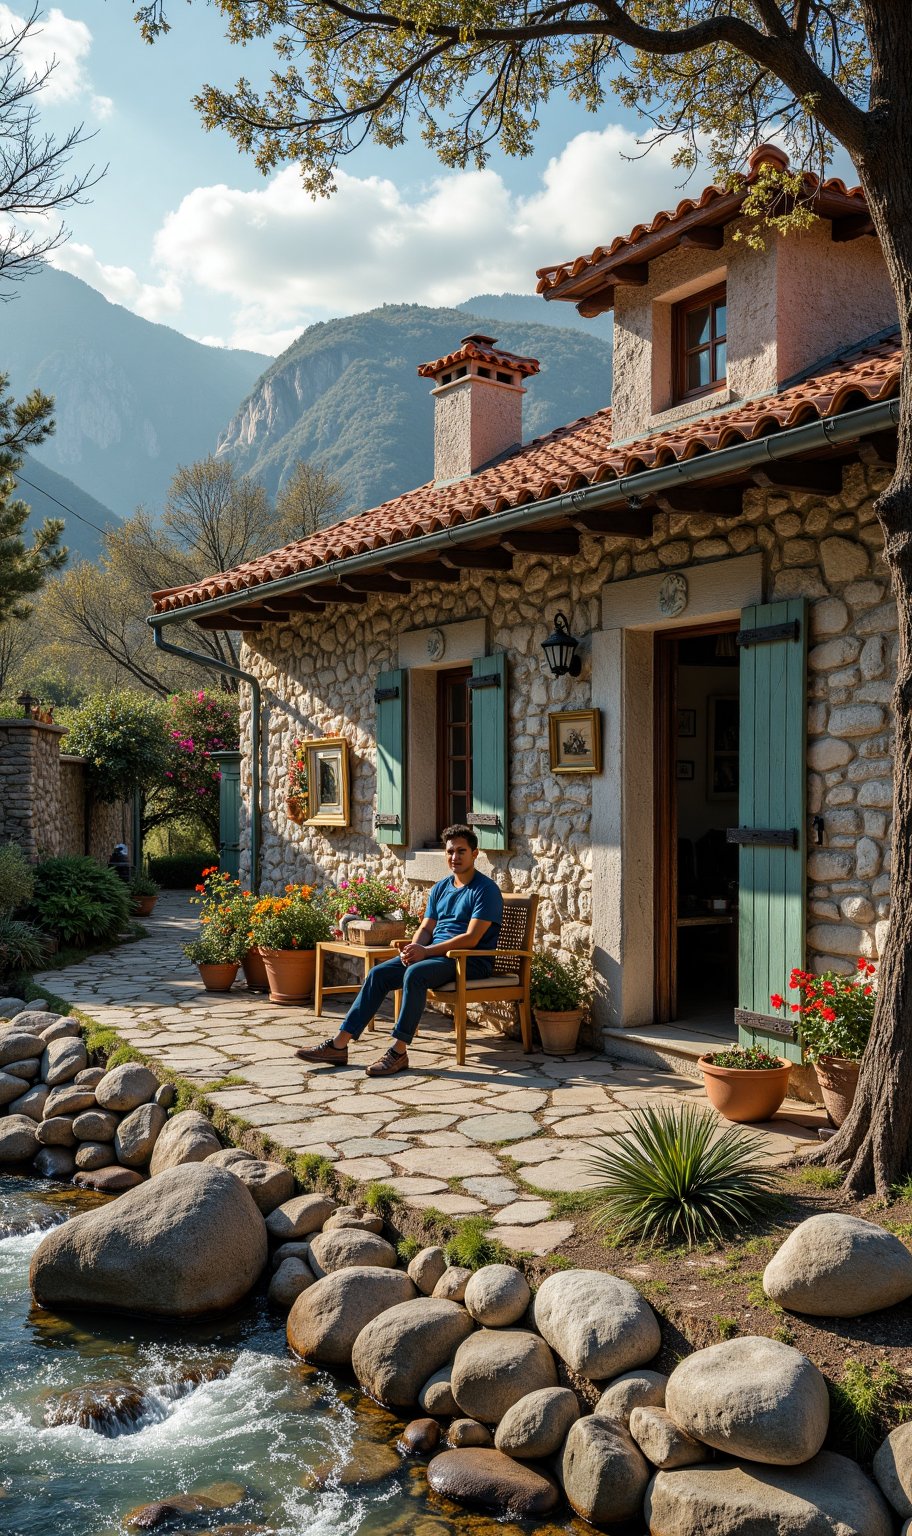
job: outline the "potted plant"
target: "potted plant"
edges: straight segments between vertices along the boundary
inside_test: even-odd
[[[242,956],[244,941],[232,923],[222,923],[216,918],[208,919],[204,916],[200,919],[203,925],[199,938],[183,946],[183,952],[196,965],[205,989],[216,992],[224,992],[230,989],[236,978]]]
[[[749,1123],[770,1120],[780,1107],[787,1091],[791,1066],[789,1060],[772,1055],[756,1044],[747,1047],[735,1046],[701,1055],[697,1061],[703,1073],[705,1091],[710,1102],[727,1120],[739,1123]]]
[[[593,998],[594,992],[590,960],[580,952],[563,962],[552,952],[534,951],[531,963],[530,997],[544,1052],[550,1055],[568,1055],[575,1051],[583,1017]]]
[[[139,871],[132,878],[129,883],[132,914],[139,916],[149,916],[152,912],[161,889],[153,880]]]
[[[338,921],[343,937],[349,942],[361,945],[387,945],[406,936],[408,899],[402,889],[379,874],[358,875],[352,881],[342,881],[336,889],[327,893],[327,909]]]
[[[861,1059],[870,1036],[876,1000],[875,965],[860,956],[853,974],[848,975],[827,971],[819,975],[794,968],[790,977],[790,989],[798,991],[800,1002],[788,1005],[779,993],[771,996],[772,1006],[784,1010],[787,1006],[800,1017],[800,1037],[805,1058],[814,1064],[823,1102],[831,1123],[838,1128],[851,1110],[857,1086]]]
[[[286,802],[286,810],[290,820],[299,825],[307,819],[309,802],[308,793],[308,772],[306,751],[299,739],[295,739],[289,766]]]
[[[253,905],[250,931],[263,959],[269,986],[270,1001],[277,1003],[300,1003],[312,994],[315,980],[315,947],[318,942],[328,942],[331,937],[331,922],[324,903],[314,897],[313,887],[288,885],[283,896],[268,896],[257,899]]]

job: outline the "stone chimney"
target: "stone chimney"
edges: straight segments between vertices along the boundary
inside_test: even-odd
[[[435,381],[434,476],[436,485],[464,479],[522,444],[522,380],[539,372],[539,361],[499,350],[494,339],[477,333],[464,337],[457,351],[418,367],[419,375]]]

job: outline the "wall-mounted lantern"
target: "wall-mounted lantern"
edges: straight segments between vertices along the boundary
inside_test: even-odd
[[[582,667],[581,659],[576,653],[580,643],[571,635],[567,618],[561,610],[555,614],[554,631],[542,644],[551,673],[556,677],[564,676],[579,677]]]

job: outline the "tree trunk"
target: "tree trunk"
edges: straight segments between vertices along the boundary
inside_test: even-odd
[[[890,1187],[912,1170],[912,378],[909,373],[912,337],[912,172],[907,147],[912,139],[912,82],[908,71],[912,52],[912,7],[889,0],[870,0],[865,8],[873,61],[871,96],[873,131],[856,164],[885,257],[897,303],[903,351],[897,467],[894,477],[875,507],[884,535],[884,549],[898,611],[899,647],[895,693],[894,787],[889,937],[880,965],[876,1011],[870,1040],[864,1055],[855,1103],[844,1125],[812,1160],[845,1170],[845,1191],[852,1196],[889,1195]]]

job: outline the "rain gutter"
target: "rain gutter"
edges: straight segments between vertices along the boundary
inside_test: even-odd
[[[257,677],[235,665],[169,642],[162,636],[160,624],[150,621],[155,646],[160,650],[235,678],[247,684],[251,691],[251,791],[250,836],[251,889],[258,892],[260,880],[261,818],[261,691]]]
[[[305,592],[308,588],[420,556],[442,553],[515,531],[531,529],[556,517],[635,506],[657,495],[700,482],[716,480],[823,449],[837,449],[872,434],[898,427],[901,403],[893,398],[692,458],[480,517],[448,528],[390,544],[354,556],[329,561],[310,569],[194,604],[150,615],[146,622],[155,630],[156,644],[208,665],[218,666],[250,681],[249,674],[164,644],[159,637],[160,627],[237,609],[245,604],[268,602],[271,598]]]

